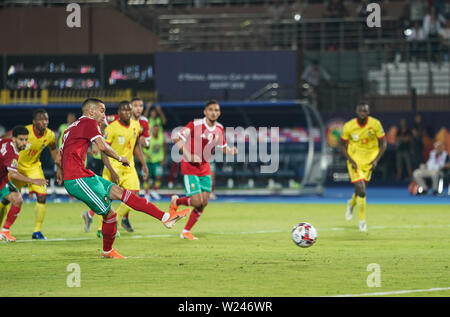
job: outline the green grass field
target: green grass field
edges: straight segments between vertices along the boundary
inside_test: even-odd
[[[30,241],[34,223],[34,204],[25,204],[11,232],[18,239],[16,243],[0,242],[0,297],[13,296],[147,296],[172,297],[279,297],[324,296],[414,290],[450,287],[450,209],[448,205],[415,206],[411,205],[368,205],[368,233],[358,233],[357,214],[350,223],[344,220],[345,205],[327,204],[256,204],[211,203],[194,229],[199,241],[180,240],[179,234],[187,220],[181,220],[173,230],[168,230],[152,217],[136,212],[130,218],[136,232],[130,234],[122,230],[114,245],[128,259],[116,260],[100,258],[101,242],[95,235],[97,219],[93,223],[90,233],[84,233],[81,213],[86,207],[80,203],[49,204],[46,219],[42,230],[50,241]],[[307,249],[298,248],[291,240],[290,233],[292,226],[303,221],[311,222],[317,229],[319,236],[315,245]],[[77,263],[81,270],[81,287],[67,287],[68,274],[67,268],[70,263]],[[366,271],[371,262],[380,266],[381,287],[368,287],[367,280],[372,271]],[[450,296],[450,289],[438,291],[395,294],[390,296]],[[169,203],[159,203],[160,208],[167,208]]]

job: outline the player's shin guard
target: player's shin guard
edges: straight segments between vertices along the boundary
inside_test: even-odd
[[[12,205],[7,215],[5,223],[2,229],[8,231],[17,218],[18,214],[20,213],[21,207],[17,207],[19,206]]]
[[[359,213],[359,219],[360,221],[364,221],[366,216],[366,197],[363,197],[357,196],[356,201],[357,207],[358,205]]]
[[[37,202],[36,205],[36,216],[34,232],[36,232],[40,231],[43,221],[45,217],[46,211],[46,206],[48,205]]]
[[[149,202],[144,198],[139,197],[128,190],[124,190],[121,199],[121,201],[133,209],[143,212],[158,219],[158,220],[162,220],[165,213],[158,208],[153,204]]]
[[[196,208],[194,208],[191,213],[189,218],[185,226],[184,230],[189,231],[191,231],[192,228],[199,219],[203,212],[203,210],[200,210]]]
[[[113,215],[107,218],[103,218],[102,234],[103,236],[103,251],[107,252],[112,250],[112,246],[114,242],[117,230],[117,216],[115,212]]]

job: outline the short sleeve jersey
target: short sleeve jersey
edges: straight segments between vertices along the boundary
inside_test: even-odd
[[[379,154],[379,146],[378,139],[384,138],[385,134],[383,128],[379,120],[370,116],[368,116],[365,126],[361,126],[356,118],[350,120],[344,124],[341,139],[348,142],[348,154],[358,163],[369,163]]]
[[[134,149],[136,144],[137,138],[140,132],[141,127],[138,121],[131,119],[128,126],[123,125],[119,120],[113,122],[105,128],[105,137],[106,141],[117,153],[119,155],[128,159],[131,167],[134,167]],[[114,169],[123,169],[123,164],[115,160],[111,160],[111,164]]]
[[[8,174],[9,171],[18,171],[18,165],[19,153],[15,147],[12,139],[0,139],[0,189],[4,187],[7,182],[9,181]]]
[[[190,122],[178,132],[178,136],[184,141],[191,154],[194,154],[201,158],[201,163],[195,163],[187,162],[184,156],[182,157],[181,164],[181,173],[184,175],[188,175],[205,176],[210,174],[210,165],[209,161],[213,158],[215,147],[222,148],[227,147],[224,129],[220,123],[216,123],[214,127],[207,126],[206,118],[202,119],[196,119]]]
[[[68,127],[63,136],[63,140],[61,148],[62,161],[62,165],[64,180],[69,180],[93,176],[95,173],[85,167],[86,153],[91,143],[98,137],[103,137],[100,131],[97,121],[91,118],[83,116]]]
[[[40,156],[42,152],[47,146],[56,142],[55,135],[53,131],[47,128],[42,136],[37,136],[37,135],[32,124],[25,126],[29,132],[28,137],[28,142],[27,146],[24,150],[20,152],[19,157],[19,170],[29,170],[37,167],[40,168],[41,166]]]

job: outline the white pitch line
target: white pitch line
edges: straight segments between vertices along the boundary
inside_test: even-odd
[[[450,290],[450,286],[445,288],[433,288],[427,289],[407,290],[394,291],[382,292],[367,293],[357,294],[348,294],[342,295],[326,296],[329,297],[353,297],[372,296],[376,296],[393,295],[402,294],[415,293],[428,292],[445,291]]]
[[[369,230],[400,229],[423,229],[427,228],[431,229],[444,228],[449,228],[450,224],[445,225],[431,225],[427,226],[419,225],[390,226],[369,226]],[[233,232],[205,232],[206,234],[217,235],[239,235],[256,234],[279,233],[286,233],[292,230],[257,230],[255,231]],[[136,235],[125,237],[124,238],[138,239],[147,238],[163,238],[167,237],[178,236],[175,234],[160,234],[156,235]],[[77,238],[56,238],[44,240],[49,242],[70,241],[78,241],[99,239],[95,237],[81,237]],[[340,231],[347,230],[349,227],[333,227],[329,228],[319,228],[318,231],[319,233],[325,231]],[[41,242],[36,240],[18,240],[15,242]]]

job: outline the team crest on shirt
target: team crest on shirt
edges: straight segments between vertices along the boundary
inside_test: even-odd
[[[11,163],[11,167],[12,167],[17,169],[18,167],[18,163],[17,159],[13,159]]]
[[[352,136],[353,141],[358,141],[359,139],[359,135],[355,133],[353,133]]]
[[[374,134],[373,130],[371,129],[369,129],[368,134],[369,137],[372,137]]]

